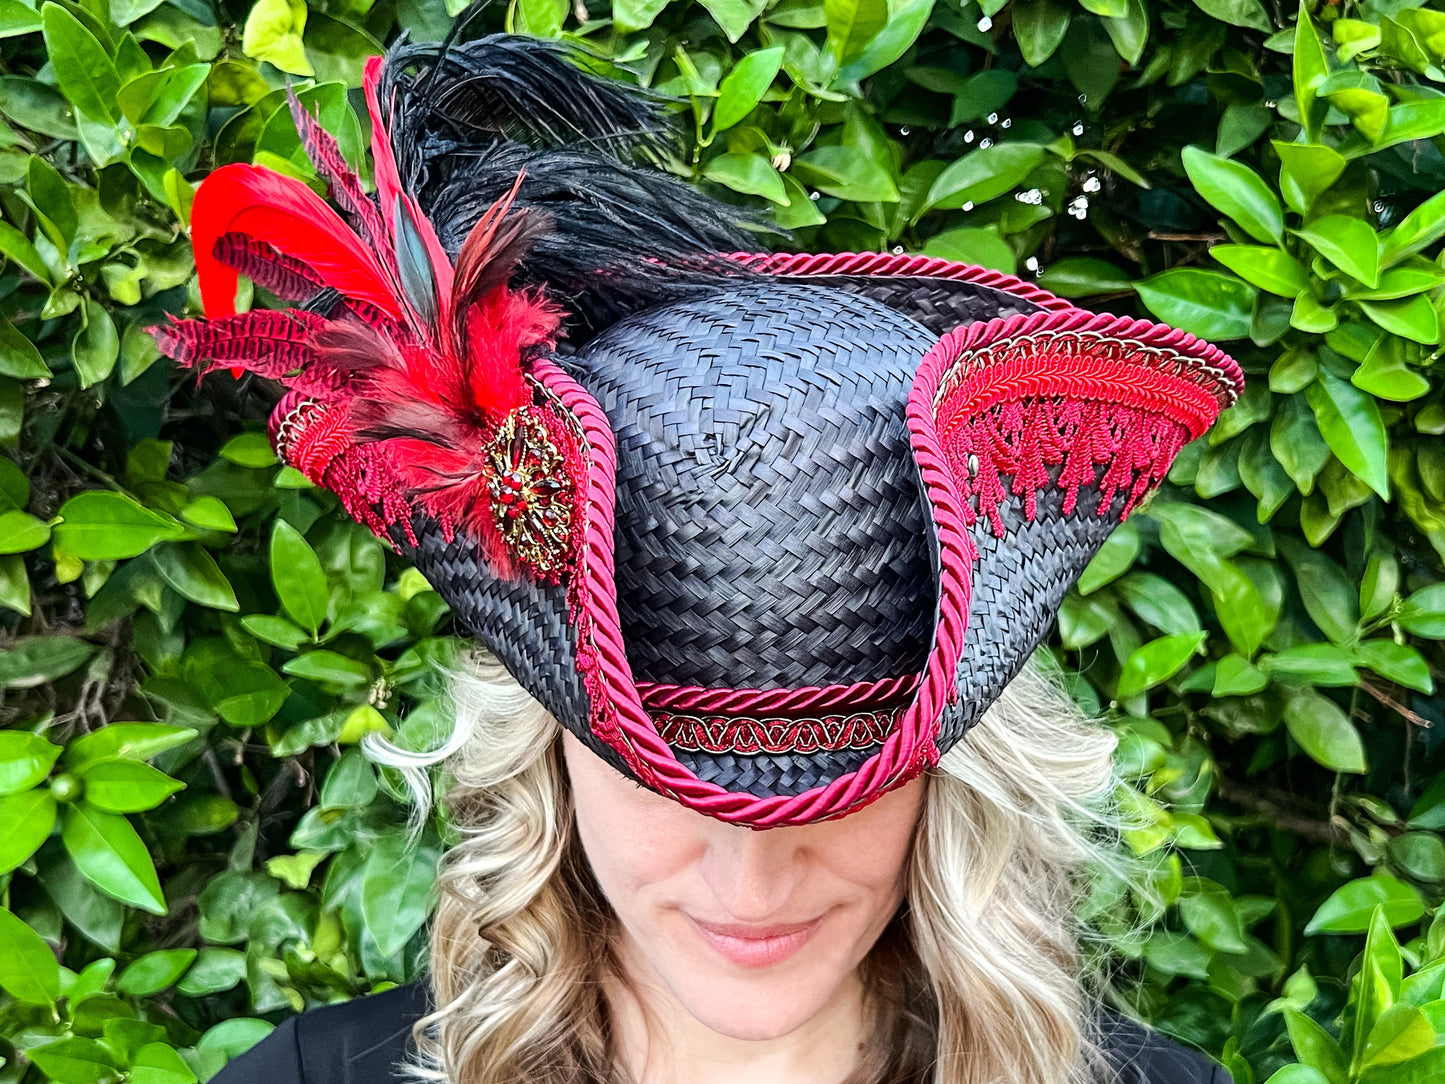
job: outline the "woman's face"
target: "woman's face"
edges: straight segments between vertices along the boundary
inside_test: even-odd
[[[648,986],[713,1031],[736,1039],[765,1040],[789,1035],[843,998],[857,997],[856,969],[900,906],[905,890],[905,869],[924,794],[921,778],[838,821],[758,831],[713,820],[641,787],[619,774],[569,734],[564,738],[581,842],[599,883],[622,924],[622,943],[616,947],[628,979],[649,1002]]]

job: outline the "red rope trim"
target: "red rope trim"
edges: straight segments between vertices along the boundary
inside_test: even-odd
[[[833,686],[767,690],[745,689],[740,690],[645,683],[637,683],[641,702],[651,711],[678,711],[696,714],[718,714],[732,716],[758,716],[846,708],[877,708],[886,702],[914,694],[920,681],[918,674],[872,682]]]
[[[1009,274],[945,259],[920,255],[867,252],[821,254],[799,253],[730,253],[728,257],[766,274],[794,277],[850,276],[855,277],[922,277],[963,281],[1003,291],[1031,302],[1048,311],[1073,311],[1071,304],[1036,285]]]
[[[652,717],[659,734],[675,749],[724,755],[803,754],[869,749],[884,742],[902,711],[902,707],[889,711],[875,711],[804,718],[741,718],[730,716],[702,716],[655,712]]]

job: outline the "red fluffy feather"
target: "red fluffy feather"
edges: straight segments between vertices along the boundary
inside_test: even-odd
[[[360,464],[387,472],[404,501],[388,498],[379,520],[375,480],[362,484],[358,475],[343,494],[353,512],[374,526],[407,521],[409,506],[418,504],[448,529],[462,527],[478,540],[491,566],[503,576],[517,571],[490,509],[484,448],[509,413],[533,401],[524,373],[528,352],[554,339],[562,312],[538,294],[512,290],[508,283],[521,257],[548,225],[543,215],[511,212],[516,188],[492,207],[468,236],[454,269],[415,200],[401,189],[376,95],[379,65],[367,65],[366,91],[373,122],[379,210],[371,205],[331,140],[302,113],[297,118],[306,145],[343,207],[366,236],[361,236],[303,183],[254,166],[227,165],[207,178],[196,193],[192,229],[203,302],[210,319],[178,321],[154,331],[164,353],[207,370],[237,365],[285,384],[324,410],[328,454],[315,462]],[[233,312],[238,270],[292,291],[335,290],[334,300],[309,310]],[[406,216],[414,235],[408,264],[436,285],[436,319],[424,321],[402,286],[404,272],[394,228],[397,213]],[[349,447],[362,458],[347,461]]]

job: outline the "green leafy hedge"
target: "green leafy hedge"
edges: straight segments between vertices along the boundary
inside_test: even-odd
[[[1138,826],[1127,840],[1152,872],[1147,897],[1101,882],[1090,916],[1118,941],[1120,990],[1159,1026],[1222,1057],[1240,1084],[1425,1084],[1445,1071],[1445,753],[1445,710],[1433,694],[1445,637],[1445,404],[1437,371],[1445,293],[1445,9],[1408,0],[1351,1],[1295,11],[1272,0],[621,0],[517,0],[481,22],[581,41],[602,71],[672,93],[696,138],[679,172],[720,196],[768,209],[805,249],[921,251],[1021,273],[1091,306],[1154,316],[1224,343],[1250,374],[1245,398],[1181,457],[1164,492],[1112,539],[1063,608],[1055,647],[1074,669],[1077,695],[1111,716]],[[0,887],[0,1081],[178,1083],[204,1079],[288,1013],[409,979],[423,964],[424,926],[444,824],[409,842],[405,789],[355,748],[369,731],[421,749],[447,730],[432,669],[453,650],[445,607],[428,585],[271,455],[248,387],[200,387],[159,359],[144,330],[166,314],[198,309],[186,222],[195,184],[218,163],[253,160],[310,179],[283,97],[288,80],[363,170],[366,140],[357,109],[361,64],[401,31],[440,38],[457,12],[430,0],[260,0],[250,9],[190,0],[0,0],[0,255]],[[1145,940],[1125,936],[1138,913],[1160,920]]]

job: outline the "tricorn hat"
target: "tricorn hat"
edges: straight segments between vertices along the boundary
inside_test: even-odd
[[[241,163],[217,169],[197,190],[192,229],[205,316],[156,329],[163,350],[183,362],[247,369],[288,387],[271,420],[277,452],[410,558],[451,605],[458,621],[579,739],[641,784],[716,818],[763,828],[841,816],[925,771],[978,720],[1045,635],[1065,594],[1110,532],[1164,477],[1177,453],[1237,397],[1243,378],[1232,359],[1191,335],[1140,320],[1086,312],[1012,276],[938,259],[894,254],[752,254],[737,213],[663,173],[670,132],[659,100],[578,70],[555,44],[496,34],[458,47],[402,46],[367,66],[376,195],[367,194],[330,137],[292,100],[299,133],[340,214],[300,181]],[[298,307],[234,312],[238,273]]]

